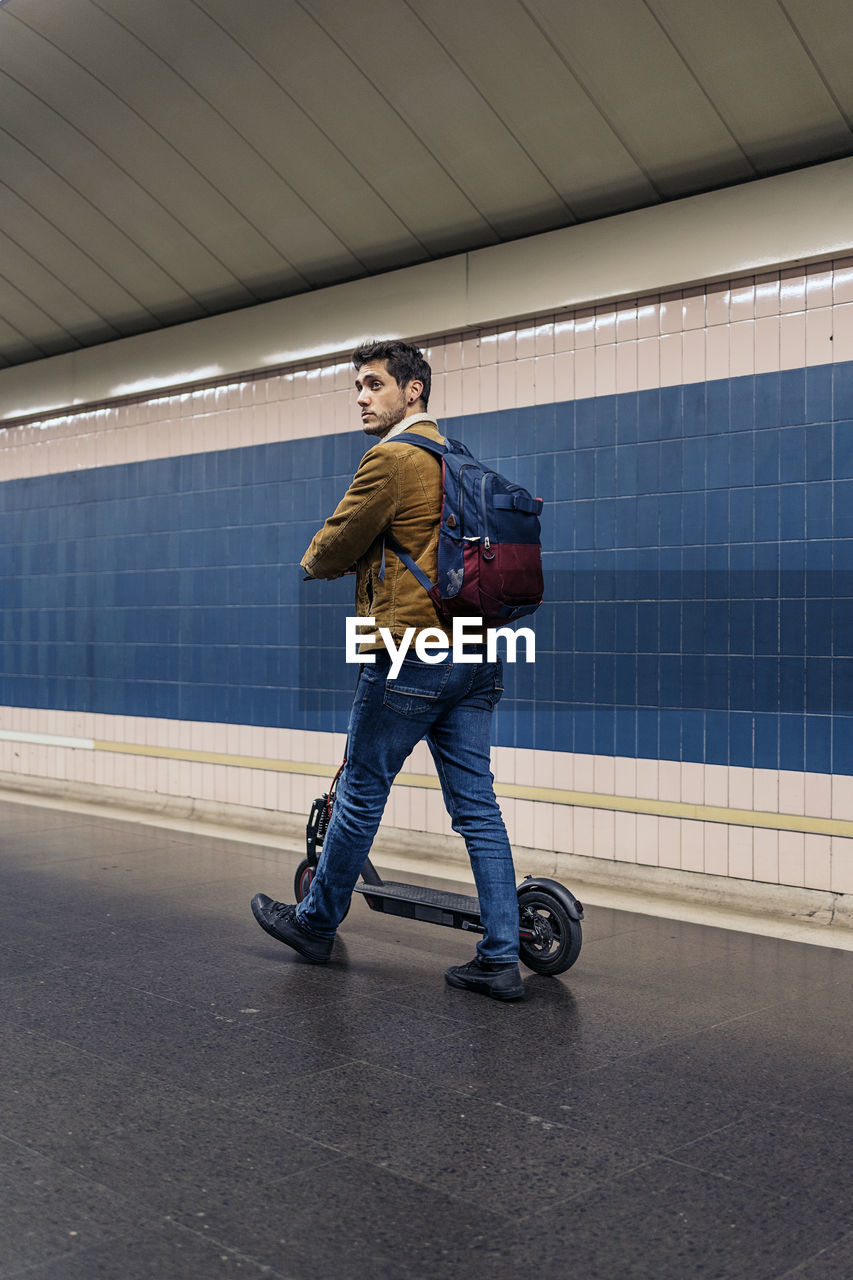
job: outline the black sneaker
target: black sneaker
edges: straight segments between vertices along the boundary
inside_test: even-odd
[[[291,947],[309,961],[319,964],[327,962],[331,953],[334,939],[322,937],[312,933],[300,924],[296,916],[296,907],[275,901],[266,895],[258,892],[251,901],[251,909],[257,921],[266,932],[279,941]]]
[[[525,990],[517,964],[497,965],[486,965],[476,958],[466,965],[450,967],[445,974],[445,979],[450,986],[467,989],[500,1000],[506,1001],[525,998]]]

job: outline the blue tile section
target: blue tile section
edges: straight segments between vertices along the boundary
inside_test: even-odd
[[[342,663],[344,619],[352,598],[351,578],[327,585],[305,584],[297,564],[308,542],[349,481],[364,448],[364,436],[357,435],[223,451],[0,484],[0,704],[208,721],[336,729],[352,692],[356,669]]]
[[[497,742],[504,745],[811,771],[853,772],[853,363],[449,419],[445,431],[547,500],[542,522],[547,600],[536,616],[537,663],[506,668],[506,695],[497,712]],[[8,482],[0,485],[0,704],[342,731],[357,671],[343,661],[344,618],[351,610],[352,580],[304,585],[297,561],[357,467],[366,440],[354,433]]]

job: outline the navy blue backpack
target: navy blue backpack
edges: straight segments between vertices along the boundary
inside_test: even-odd
[[[442,462],[443,498],[438,547],[438,577],[434,584],[404,549],[390,535],[384,540],[429,594],[443,623],[452,622],[453,616],[475,616],[492,626],[512,622],[535,611],[541,602],[544,588],[541,557],[539,516],[543,501],[479,462],[462,443],[448,438],[443,445],[415,433],[402,433],[387,441],[414,444],[438,456]]]

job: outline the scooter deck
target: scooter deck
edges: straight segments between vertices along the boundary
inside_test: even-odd
[[[355,887],[355,891],[363,895],[371,909],[398,916],[460,928],[465,928],[481,931],[479,903],[476,897],[405,883],[384,881],[379,885],[372,885],[361,881]]]

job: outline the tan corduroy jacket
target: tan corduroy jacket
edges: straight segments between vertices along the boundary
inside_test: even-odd
[[[384,535],[390,533],[433,582],[436,578],[438,533],[442,503],[441,462],[435,455],[406,442],[380,441],[366,452],[353,480],[336,509],[310,543],[300,565],[314,578],[333,579],[356,565],[356,616],[376,618],[376,643],[360,643],[361,652],[385,648],[378,636],[378,627],[385,626],[399,643],[407,627],[423,628],[440,626],[435,609],[425,590],[389,548],[385,547],[384,579],[380,579]],[[435,422],[420,420],[410,430],[439,442],[444,442]]]

